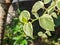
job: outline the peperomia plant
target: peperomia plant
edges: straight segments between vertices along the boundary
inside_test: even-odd
[[[37,33],[38,35],[44,38],[48,36],[46,36],[47,33],[50,37],[51,35],[50,31],[55,31],[54,27],[56,26],[54,22],[54,18],[57,19],[60,12],[60,0],[40,0],[42,1],[37,1],[33,6],[31,12],[36,18],[37,19],[32,19],[31,18],[30,16],[31,16],[29,12],[30,11],[24,10],[22,11],[19,17],[19,20],[24,24],[23,29],[24,33],[25,31],[26,36],[28,36],[32,38],[34,38],[33,35],[33,27],[32,23],[36,21],[37,20],[39,21],[39,25],[45,30],[47,31],[45,33],[41,32],[41,31]],[[43,14],[40,16],[39,17],[38,11],[41,9],[45,10]],[[50,7],[49,5],[46,9],[45,5],[47,4],[50,3]],[[31,19],[31,20],[33,21],[28,21]],[[40,12],[39,11],[39,13],[40,13]]]
[[[17,10],[18,16],[13,18],[10,26],[9,24],[6,29],[5,39],[4,37],[5,41],[5,43],[9,43],[11,45],[28,45],[29,43],[30,42],[35,43],[39,41],[41,42],[45,42],[46,41],[48,43],[54,43],[49,45],[51,45],[55,44],[55,42],[56,36],[58,39],[56,39],[60,41],[60,38],[58,38],[56,34],[55,31],[55,27],[59,26],[60,24],[60,0],[55,1],[57,0],[40,0],[42,1],[37,1],[33,6],[31,11],[29,12],[28,10],[24,10],[22,11],[18,8]],[[31,18],[34,16],[36,18]],[[42,41],[39,40],[43,39],[42,40]],[[60,45],[58,44],[56,44],[56,45]],[[41,10],[42,8],[42,12]]]

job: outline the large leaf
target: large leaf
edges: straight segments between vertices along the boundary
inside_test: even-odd
[[[32,38],[33,38],[33,28],[31,23],[30,22],[26,24],[25,23],[23,29],[26,35]]]
[[[44,4],[46,4],[50,2],[52,0],[44,0]]]
[[[39,18],[39,23],[42,28],[49,31],[54,31],[54,25],[55,27],[53,19],[51,16],[52,15],[45,14]]]
[[[57,7],[60,11],[60,0],[58,1],[57,2]]]
[[[39,9],[44,7],[44,5],[42,1],[38,1],[33,5],[32,10],[33,11],[31,12],[36,13]]]
[[[19,20],[23,23],[27,23],[30,18],[30,14],[27,10],[23,10],[25,11],[22,11],[19,17]]]

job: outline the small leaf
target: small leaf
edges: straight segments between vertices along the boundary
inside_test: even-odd
[[[26,35],[32,38],[33,38],[33,28],[31,23],[30,22],[26,24],[24,24],[23,29]]]
[[[16,41],[12,44],[15,45],[17,44],[17,41]]]
[[[57,14],[54,12],[50,14],[52,15],[50,16],[54,16],[52,17],[57,18]]]
[[[19,8],[17,10],[18,15],[19,14],[21,13],[21,12]]]
[[[43,34],[43,32],[38,32],[38,36],[42,36]]]
[[[38,20],[39,17],[38,13],[33,13],[33,14]]]
[[[44,34],[43,33],[42,38],[47,38],[47,36],[48,35]]]
[[[45,33],[49,36],[51,36],[51,35],[50,31],[46,31]]]
[[[30,14],[27,10],[23,10],[25,11],[22,11],[19,17],[19,20],[23,23],[27,23],[30,18]]]
[[[42,32],[38,32],[38,36],[41,36],[43,38],[47,38],[47,35],[46,34]]]
[[[22,44],[27,45],[28,45],[27,40],[23,40]]]
[[[56,4],[54,3],[56,2],[52,1],[50,6],[48,7],[47,12],[50,13],[54,11],[56,9],[54,9]]]
[[[46,4],[50,2],[52,0],[44,0],[44,4]]]
[[[60,16],[59,14],[57,19],[54,19],[55,24],[55,28],[56,27],[60,26]]]
[[[55,27],[53,19],[51,16],[52,15],[45,14],[39,18],[39,23],[42,28],[48,31],[54,31],[54,25]]]
[[[32,9],[32,13],[36,13],[39,9],[44,7],[44,5],[42,1],[38,1],[33,5]]]
[[[58,1],[57,2],[57,7],[60,11],[60,0]]]

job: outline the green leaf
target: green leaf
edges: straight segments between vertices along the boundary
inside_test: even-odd
[[[17,41],[16,41],[12,44],[15,45],[17,44]]]
[[[53,19],[51,16],[52,15],[45,14],[39,18],[39,23],[42,28],[48,31],[54,31],[54,25],[55,27]]]
[[[56,27],[60,26],[60,16],[59,14],[57,19],[54,19],[55,24],[55,28]]]
[[[17,10],[18,15],[19,14],[21,13],[21,12],[19,8]]]
[[[36,13],[39,9],[44,7],[44,5],[42,1],[38,1],[33,5],[32,9],[32,13]]]
[[[38,36],[42,36],[43,34],[43,32],[38,32]]]
[[[55,10],[55,5],[56,7],[55,1],[52,1],[51,4],[47,9],[47,11],[49,14]]]
[[[46,34],[42,32],[38,32],[38,36],[41,36],[43,38],[47,38],[47,35]]]
[[[21,44],[19,45],[28,45],[27,40],[23,40]]]
[[[22,11],[19,17],[19,20],[23,23],[27,23],[30,18],[30,14],[27,10],[23,10],[25,11]]]
[[[60,0],[58,1],[57,2],[57,7],[60,11]]]
[[[44,4],[46,4],[50,2],[52,0],[44,0]]]
[[[50,14],[52,15],[50,16],[54,16],[52,17],[57,18],[57,14],[54,12]]]
[[[37,13],[33,13],[34,16],[38,19],[39,18],[39,14]]]
[[[50,31],[46,31],[45,33],[49,36],[51,36],[51,35]]]
[[[42,38],[47,38],[47,36],[48,35],[44,34],[43,33]]]
[[[26,24],[24,24],[23,29],[26,35],[32,38],[33,38],[33,28],[31,23],[30,22]]]
[[[16,36],[18,37],[13,37],[13,40],[17,40],[21,39],[22,36]]]

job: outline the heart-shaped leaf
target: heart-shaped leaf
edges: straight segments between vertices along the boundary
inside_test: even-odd
[[[52,15],[45,14],[39,18],[39,23],[42,28],[49,31],[54,31],[54,25],[55,27],[53,19],[51,16]]]
[[[32,9],[32,13],[36,13],[39,9],[44,7],[44,5],[42,1],[38,1],[33,5]]]
[[[19,17],[19,20],[23,23],[27,23],[30,18],[30,14],[27,10],[23,10],[25,11],[22,11]]]
[[[23,29],[26,35],[32,38],[33,38],[33,28],[31,23],[30,22],[26,24],[24,24]]]

